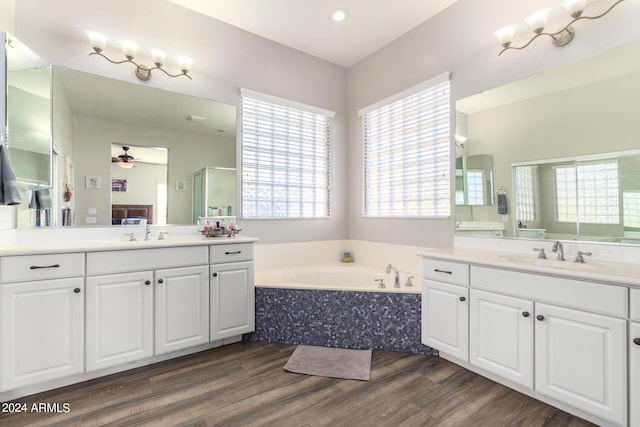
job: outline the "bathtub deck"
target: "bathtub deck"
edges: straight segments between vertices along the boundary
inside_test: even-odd
[[[526,426],[590,426],[587,422],[489,380],[440,358],[393,352],[373,352],[371,382],[343,380],[294,374],[284,371],[283,367],[295,348],[290,345],[242,342],[35,395],[19,400],[30,405],[34,402],[69,402],[70,413],[0,413],[0,425],[20,426],[29,425],[110,425],[275,426],[475,426],[521,425]]]

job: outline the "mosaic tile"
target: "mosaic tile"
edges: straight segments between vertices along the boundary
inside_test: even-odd
[[[352,292],[348,291],[287,289],[258,287],[256,291],[256,332],[244,336],[245,340],[251,341],[314,345],[345,348],[382,350],[431,355],[438,355],[437,350],[421,344],[421,294],[413,294],[378,292]]]

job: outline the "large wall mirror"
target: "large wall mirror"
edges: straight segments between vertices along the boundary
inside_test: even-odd
[[[115,225],[133,223],[123,219],[144,217],[146,208],[148,224],[193,224],[193,174],[206,166],[236,168],[236,106],[166,91],[140,84],[134,84],[53,66],[53,129],[54,145],[58,150],[55,166],[58,178],[52,189],[54,198],[61,198],[61,209],[55,212],[53,225]],[[18,227],[34,226],[27,206],[20,206]],[[134,165],[131,169],[120,167],[118,160],[125,151],[122,147],[126,147]],[[158,160],[157,153],[164,153],[166,160]],[[230,191],[235,192],[235,181],[229,183]],[[235,200],[230,203],[234,212],[237,206]]]
[[[6,73],[7,141],[14,171],[21,188],[23,203],[29,203],[28,191],[39,188],[46,188],[51,185],[52,177],[51,163],[52,159],[52,127],[51,122],[52,114],[51,96],[52,90],[51,67],[34,52],[12,35],[5,33]]]
[[[501,235],[512,237],[567,239],[628,243],[640,243],[636,238],[640,229],[633,218],[638,218],[640,206],[637,201],[640,175],[637,159],[640,137],[637,115],[640,110],[640,43],[634,43],[571,65],[545,72],[517,82],[460,100],[456,104],[456,133],[467,138],[465,146],[469,156],[480,154],[491,154],[493,158],[494,185],[505,190],[507,214],[498,212],[499,205],[456,208],[456,225],[468,225],[464,232],[459,228],[456,234]],[[581,187],[572,188],[572,178],[576,182],[588,182],[589,187],[609,189],[609,197],[594,196],[593,203],[606,205],[606,213],[596,219],[593,208],[583,209],[574,202]],[[499,229],[501,234],[469,233],[474,224],[483,224],[479,229]],[[528,209],[534,209],[539,216],[528,216]],[[527,182],[535,182],[535,188],[526,188]],[[616,172],[610,171],[614,163]]]

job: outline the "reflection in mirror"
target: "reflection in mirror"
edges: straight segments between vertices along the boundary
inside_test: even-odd
[[[51,69],[45,61],[29,48],[13,36],[5,33],[6,41],[6,102],[7,144],[22,199],[21,207],[25,209],[25,214],[20,217],[21,221],[32,226],[50,224],[53,207],[48,188],[52,185],[52,127],[51,123],[52,97]]]
[[[556,218],[556,192],[543,185],[556,185],[554,169],[544,170],[542,166],[528,174],[538,173],[541,187],[536,190],[540,194],[536,200],[538,213],[545,213],[545,221],[527,221],[522,212],[517,212],[514,200],[519,197],[515,187],[522,188],[520,181],[527,179],[527,174],[517,172],[512,175],[512,165],[527,165],[548,163],[546,159],[562,159],[569,164],[590,155],[590,160],[606,157],[599,154],[606,152],[613,153],[637,149],[637,142],[640,138],[640,126],[636,125],[640,102],[640,43],[636,42],[574,64],[539,74],[523,80],[460,100],[456,104],[456,133],[468,137],[467,149],[469,155],[489,154],[493,156],[494,186],[506,188],[507,215],[500,215],[494,207],[475,206],[470,209],[456,206],[456,220],[474,225],[478,223],[504,224],[504,235],[508,237],[541,237],[630,243],[634,232],[622,218],[639,216],[637,207],[632,207],[635,195],[621,186],[620,223],[614,232],[612,224],[590,224],[569,215],[551,225],[548,218]],[[632,171],[619,172],[621,180],[632,181],[640,180],[640,167]],[[600,173],[595,175],[593,186],[606,185]],[[527,228],[517,228],[520,219]],[[565,209],[574,209],[570,204]],[[624,196],[628,202],[625,207]]]
[[[600,155],[581,156],[573,159],[560,159],[514,165],[515,214],[518,223],[517,236],[522,237],[561,239],[572,239],[575,235],[580,240],[632,243],[640,243],[640,224],[638,220],[640,213],[640,150]]]
[[[111,202],[112,208],[111,225],[134,224],[157,224],[161,225],[167,223],[167,191],[168,149],[163,147],[149,147],[127,146],[113,142],[111,150]]]
[[[491,155],[469,155],[456,158],[456,204],[460,205],[481,206],[494,204],[493,189],[493,160]]]
[[[235,223],[236,191],[236,168],[207,167],[193,173],[193,186],[194,192],[193,196],[194,204],[193,209],[194,219],[194,223],[201,224],[214,224],[217,220]]]
[[[236,164],[236,106],[162,90],[142,84],[130,83],[53,66],[53,127],[54,143],[60,148],[59,157],[60,183],[55,189],[56,197],[63,201],[62,207],[70,211],[54,224],[61,225],[65,217],[71,217],[70,225],[112,225],[113,212],[111,184],[112,170],[111,153],[112,143],[130,147],[132,156],[135,147],[160,147],[168,149],[166,213],[166,224],[193,224],[192,177],[194,172],[208,166],[235,168]],[[151,205],[148,199],[130,200],[121,203],[114,200],[114,205]],[[153,211],[153,224],[160,222],[163,209]],[[157,190],[145,193],[157,201]],[[128,178],[143,168],[129,172]]]

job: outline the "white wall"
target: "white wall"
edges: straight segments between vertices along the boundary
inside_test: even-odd
[[[357,110],[447,71],[452,71],[451,91],[452,101],[552,68],[579,60],[640,38],[637,21],[640,11],[640,2],[624,2],[601,20],[575,23],[576,37],[571,44],[562,48],[556,48],[546,39],[537,40],[525,50],[507,52],[498,57],[498,45],[493,33],[496,29],[515,22],[521,23],[514,45],[520,44],[530,31],[523,21],[528,14],[544,7],[553,8],[548,29],[557,28],[568,21],[555,0],[530,0],[523,2],[500,0],[460,0],[441,13],[352,67],[348,70],[349,152],[350,165],[348,181],[349,207],[348,239],[369,240],[423,246],[447,246],[452,244],[454,220],[433,220],[397,219],[383,220],[362,218],[362,132]],[[593,2],[586,12],[598,13],[608,7],[609,2]]]
[[[15,32],[14,31],[15,4],[15,0],[0,0],[0,9],[2,12],[0,15],[0,31],[5,31],[11,33]]]
[[[55,0],[21,0],[16,3],[15,35],[53,64],[91,73],[232,104],[239,105],[239,90],[243,87],[335,111],[334,130],[334,165],[332,179],[335,184],[333,198],[333,218],[320,220],[244,220],[240,224],[244,234],[258,237],[265,242],[277,242],[340,239],[346,235],[346,188],[343,184],[346,180],[346,72],[344,68],[310,56],[204,16],[166,1],[148,0]],[[110,35],[115,40],[129,38],[146,47],[159,47],[171,54],[187,54],[195,59],[191,74],[194,80],[156,75],[147,83],[141,83],[133,74],[133,67],[128,64],[113,65],[98,57],[88,57],[90,47],[83,31],[90,29]],[[116,41],[105,51],[109,56],[121,56]],[[148,57],[144,57],[141,49],[140,59],[149,63]],[[203,164],[215,165],[213,161],[203,160]],[[77,177],[86,175],[77,170]],[[175,69],[175,64],[166,65]]]

